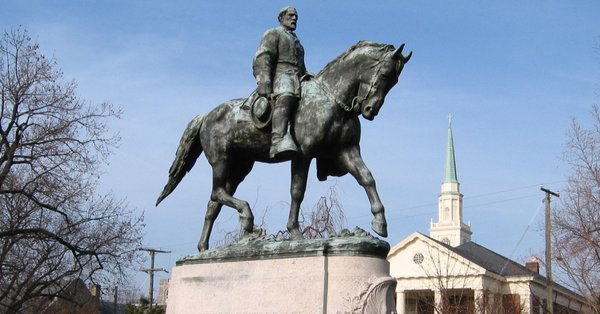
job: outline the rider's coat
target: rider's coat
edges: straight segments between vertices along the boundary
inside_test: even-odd
[[[306,73],[306,69],[304,61],[304,49],[294,32],[280,26],[266,31],[261,40],[260,44],[253,61],[253,73],[256,79],[259,84],[264,83],[271,85],[273,89],[273,95],[276,97],[285,94],[300,97],[301,93],[300,84],[300,78]]]

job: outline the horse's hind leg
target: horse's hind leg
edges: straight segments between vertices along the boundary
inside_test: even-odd
[[[205,250],[208,250],[209,246],[209,240],[212,230],[214,223],[222,208],[222,204],[219,203],[212,200],[209,200],[207,207],[204,224],[201,236],[197,246],[199,251],[201,252]]]
[[[237,199],[232,196],[241,182],[253,167],[253,162],[249,161],[232,163],[236,165],[227,171],[226,162],[220,162],[213,165],[213,189],[211,195],[211,199],[208,203],[203,230],[198,246],[199,252],[208,249],[209,238],[215,221],[223,205],[229,206],[237,210],[240,214],[240,223],[246,232],[253,232],[254,218],[247,202]]]

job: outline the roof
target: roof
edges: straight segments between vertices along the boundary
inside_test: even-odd
[[[534,276],[545,281],[545,277],[536,272],[530,270],[525,266],[517,262],[503,256],[472,241],[467,242],[456,247],[444,243],[419,232],[414,232],[390,250],[389,256],[393,255],[398,251],[403,249],[406,244],[416,237],[432,242],[431,244],[438,245],[479,266],[488,271],[504,277],[530,276]]]
[[[502,276],[506,278],[511,277],[532,276],[539,281],[544,282],[547,280],[545,276],[537,272],[530,270],[525,266],[517,262],[503,256],[472,241],[467,242],[456,247],[451,246],[422,234],[420,234],[449,249],[462,257],[482,267],[491,272]],[[571,289],[553,281],[553,287],[562,289],[564,293],[569,293],[575,296],[581,301],[584,298],[579,294],[571,290]]]
[[[467,242],[456,247],[454,247],[432,238],[419,232],[414,232],[392,248],[391,249],[388,258],[392,257],[405,249],[406,246],[417,238],[429,242],[429,245],[436,245],[456,254],[477,266],[482,268],[491,273],[504,278],[517,277],[530,277],[532,280],[545,285],[546,277],[536,272],[530,270],[525,266],[517,262],[503,256],[472,241]],[[561,290],[561,293],[574,297],[580,302],[585,302],[584,298],[576,292],[554,281],[553,288]]]
[[[93,297],[84,281],[80,278],[76,278],[72,279],[68,278],[55,283],[49,286],[44,292],[47,295],[56,296],[62,300],[67,300],[76,304],[84,304],[88,302]]]
[[[505,277],[524,276],[536,276],[540,278],[545,278],[538,273],[530,270],[525,266],[486,248],[474,242],[470,241],[455,247],[446,246],[453,251],[463,257],[481,266],[487,270]]]

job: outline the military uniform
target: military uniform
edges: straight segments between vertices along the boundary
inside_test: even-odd
[[[275,28],[267,30],[263,36],[253,62],[253,73],[256,79],[259,84],[263,83],[272,85],[273,95],[276,97],[283,95],[296,96],[298,99],[301,95],[300,79],[306,72],[306,68],[304,62],[304,49],[294,32],[280,26]]]
[[[271,158],[279,157],[286,158],[286,155],[299,151],[288,129],[289,122],[301,95],[301,77],[306,74],[306,68],[304,62],[304,49],[293,30],[280,26],[266,31],[261,40],[253,61],[253,73],[259,86],[259,90],[272,92],[271,96],[275,101],[271,124],[272,128],[271,147],[269,153]]]

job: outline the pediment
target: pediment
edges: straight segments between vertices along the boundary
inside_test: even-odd
[[[433,239],[419,232],[415,232],[410,235],[391,248],[387,258],[390,263],[390,274],[397,278],[413,278],[439,276],[477,276],[486,274],[486,269],[459,254],[456,250],[449,246]]]

